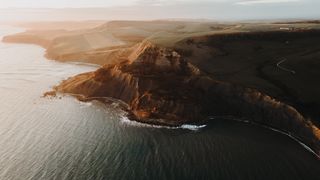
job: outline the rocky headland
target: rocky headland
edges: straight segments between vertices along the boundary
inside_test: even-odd
[[[130,58],[117,64],[107,65],[94,72],[87,73],[72,77],[64,81],[59,85],[54,88],[56,92],[76,94],[84,96],[84,98],[110,97],[118,99],[128,104],[131,119],[141,122],[162,125],[177,126],[186,123],[192,123],[208,121],[209,117],[220,116],[231,116],[247,120],[272,127],[288,133],[305,143],[319,154],[320,152],[320,131],[312,122],[306,119],[294,108],[256,90],[235,85],[228,83],[215,80],[207,76],[196,67],[191,64],[182,56],[173,50],[166,48],[158,47],[148,42],[137,45],[137,49],[129,56]]]
[[[287,133],[309,146],[316,154],[320,155],[320,131],[314,120],[297,110],[295,102],[291,99],[295,94],[290,91],[291,84],[283,84],[289,82],[296,85],[297,79],[305,82],[305,78],[314,78],[309,76],[299,77],[303,73],[298,73],[295,79],[288,79],[288,72],[280,72],[276,77],[274,70],[269,67],[276,64],[279,60],[272,57],[284,57],[289,58],[289,54],[299,52],[303,60],[316,64],[314,58],[318,56],[318,48],[306,44],[320,37],[319,30],[291,30],[287,32],[271,30],[267,32],[249,32],[245,27],[236,33],[228,27],[239,28],[231,25],[212,30],[211,24],[208,32],[199,34],[185,33],[179,31],[188,29],[180,25],[166,34],[155,37],[153,32],[152,38],[134,35],[124,38],[123,34],[115,34],[116,30],[123,28],[127,30],[126,23],[116,23],[115,32],[104,36],[104,38],[112,39],[112,46],[105,47],[105,39],[98,40],[93,29],[88,33],[69,36],[65,33],[62,37],[52,38],[47,38],[31,35],[21,34],[4,38],[8,42],[22,42],[39,44],[47,49],[47,53],[51,58],[64,61],[82,59],[86,62],[104,65],[94,72],[90,72],[71,77],[54,87],[54,91],[44,94],[52,97],[57,93],[64,93],[71,94],[84,101],[94,99],[102,100],[107,97],[119,100],[124,103],[131,119],[140,122],[160,125],[177,126],[187,123],[196,123],[209,121],[216,117],[232,117],[268,126]],[[165,41],[167,45],[163,44],[165,37],[171,37],[174,31],[179,35],[175,43]],[[92,47],[82,44],[82,39],[85,44],[97,39],[99,45]],[[133,23],[139,31],[133,31],[141,35],[140,26]],[[298,96],[310,100],[308,93]],[[104,26],[97,29],[100,35]],[[281,96],[291,98],[281,100]],[[292,67],[299,70],[300,65]],[[277,29],[283,25],[274,25]],[[110,32],[110,26],[106,26]]]

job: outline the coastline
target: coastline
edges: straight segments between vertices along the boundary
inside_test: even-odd
[[[133,112],[129,113],[129,118],[138,122],[139,122],[156,125],[164,125],[174,127],[184,124],[183,122],[175,121],[171,121],[159,118],[160,119],[150,119],[150,117],[144,118],[137,118],[137,116],[131,113]],[[97,100],[101,102],[107,103],[114,102],[114,98],[112,101],[112,98],[102,97],[96,96],[98,97],[90,96],[86,96],[85,94],[81,94],[66,92],[65,92],[57,90],[55,91],[60,93],[60,92],[68,94],[73,96],[77,98],[78,100],[86,102],[88,101]],[[120,103],[122,104],[121,107],[122,108],[126,109],[126,111],[130,112],[130,105],[124,102],[124,104]],[[291,136],[287,133],[283,133],[290,137],[294,139],[300,139],[299,137]],[[315,151],[317,151],[317,148],[313,153],[317,155],[318,159],[319,157],[319,156]],[[265,126],[268,128],[273,128],[273,127],[269,125],[270,126]],[[252,123],[256,123],[258,122],[252,121],[249,122]],[[285,131],[281,130],[277,130],[281,132],[281,133]],[[257,124],[264,126],[264,125],[262,122],[261,124]],[[301,141],[297,140],[297,142],[301,143]],[[121,98],[120,100],[116,100],[120,102],[121,102]],[[124,106],[125,103],[127,107]]]
[[[169,124],[164,121],[160,121],[156,119],[153,121],[144,122],[134,118],[134,116],[129,116],[130,112],[128,109],[129,105],[119,100],[113,99],[106,97],[93,97],[87,98],[83,96],[85,95],[68,93],[62,95],[65,96],[71,96],[82,102],[86,102],[97,101],[105,105],[109,105],[117,102],[117,107],[127,113],[123,115],[123,123],[134,123],[133,125],[143,126],[144,127],[157,128],[180,129],[186,129],[196,131],[200,129],[205,128],[207,123],[217,118],[220,118],[226,120],[239,122],[248,124],[268,129],[275,132],[282,134],[297,142],[298,143],[315,156],[320,160],[320,155],[316,153],[313,149],[301,141],[299,138],[292,135],[288,132],[268,126],[269,125],[253,122],[249,120],[241,119],[235,117],[229,116],[221,116],[209,117],[201,122],[195,122],[198,123],[193,125],[191,121],[190,124]],[[55,95],[50,94],[44,95],[44,97],[56,97],[61,95]],[[191,125],[193,127],[187,127]]]
[[[245,123],[257,126],[268,129],[273,131],[284,135],[295,141],[305,148],[308,151],[318,158],[320,161],[320,155],[316,153],[313,149],[304,143],[300,140],[299,139],[299,138],[294,136],[289,133],[291,132],[286,132],[282,130],[271,127],[267,125],[257,123],[247,120],[242,119],[238,119],[234,117],[220,117],[218,118],[223,118],[227,120],[235,121],[243,123]]]
[[[79,101],[86,103],[86,102],[97,101],[104,105],[108,105],[116,103],[116,108],[119,108],[125,112],[122,116],[122,123],[128,123],[131,125],[135,126],[135,125],[144,127],[157,128],[180,129],[187,129],[193,131],[197,131],[200,129],[205,128],[207,123],[217,118],[220,118],[224,120],[233,121],[239,122],[256,126],[264,128],[284,135],[297,142],[304,148],[311,153],[320,160],[320,155],[316,153],[313,149],[304,143],[298,138],[288,132],[263,124],[244,119],[240,119],[236,117],[230,116],[219,116],[209,117],[201,122],[194,122],[197,123],[193,125],[191,121],[189,124],[169,124],[164,120],[160,121],[159,119],[154,119],[154,121],[150,121],[146,122],[140,121],[138,119],[134,119],[134,116],[130,116],[130,110],[128,110],[129,105],[124,102],[120,100],[114,99],[107,97],[84,97],[84,95],[78,94],[67,93],[63,94],[54,94],[54,95],[50,93],[42,97],[62,97],[59,95],[66,96],[70,96],[75,98]]]

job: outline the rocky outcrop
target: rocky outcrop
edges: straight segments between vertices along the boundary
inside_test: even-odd
[[[276,100],[266,95],[255,90],[217,81],[202,74],[199,69],[191,64],[176,52],[172,50],[155,46],[147,42],[138,45],[136,50],[125,60],[120,63],[105,66],[94,72],[87,73],[76,76],[64,81],[54,89],[58,92],[77,94],[82,95],[88,98],[110,97],[118,99],[128,104],[131,118],[141,122],[156,124],[162,124],[174,126],[189,122],[198,122],[207,120],[211,116],[230,116],[246,119],[250,121],[276,128],[289,133],[308,145],[320,155],[320,138],[319,129],[314,126],[292,107]]]

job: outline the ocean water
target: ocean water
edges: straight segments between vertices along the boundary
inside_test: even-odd
[[[199,126],[185,125],[179,128],[169,128],[158,126],[152,126],[130,121],[125,117],[125,113],[116,107],[116,104],[104,105],[98,102],[82,103],[72,97],[66,96],[59,98],[41,98],[42,94],[65,78],[84,72],[95,70],[97,66],[73,63],[61,63],[45,59],[43,55],[45,50],[35,45],[13,44],[0,43],[0,176],[0,180],[57,179],[73,180],[102,179],[114,180],[201,179],[230,179],[234,180],[267,179],[291,179],[314,180],[320,179],[320,160],[294,140],[280,133],[258,126],[222,119],[214,119],[208,124]],[[3,26],[0,29],[0,37],[22,30]]]

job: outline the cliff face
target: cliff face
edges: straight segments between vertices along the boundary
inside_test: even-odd
[[[121,63],[113,65],[107,65],[95,72],[78,75],[63,82],[54,89],[60,92],[80,94],[89,97],[112,97],[123,101],[130,105],[132,114],[135,118],[141,121],[147,121],[151,118],[158,119],[153,123],[170,124],[175,125],[192,120],[193,121],[197,118],[200,111],[191,116],[185,112],[198,106],[196,102],[197,95],[193,93],[189,86],[189,81],[194,77],[200,75],[200,71],[175,52],[163,48],[159,48],[147,42],[138,45],[136,50],[126,60]],[[162,123],[160,119],[166,119]]]
[[[186,39],[175,45],[177,51],[188,58],[190,62],[216,80],[253,88],[265,93],[281,101],[293,106],[306,117],[310,118],[316,124],[320,127],[320,92],[320,84],[318,83],[320,74],[320,52],[320,46],[318,42],[320,41],[320,30],[307,29],[291,29],[293,30],[265,32],[243,32],[193,37]],[[287,71],[281,69],[281,66],[291,70]]]
[[[129,105],[129,110],[131,117],[137,121],[156,124],[177,125],[189,122],[199,122],[208,119],[209,116],[232,116],[240,118],[244,118],[254,122],[267,125],[290,133],[311,147],[320,155],[320,139],[319,130],[315,126],[292,107],[276,100],[255,90],[217,81],[202,74],[199,69],[194,66],[176,52],[172,50],[155,46],[147,42],[136,45],[137,49],[125,60],[120,63],[111,65],[107,65],[94,72],[82,74],[68,79],[55,88],[56,91],[64,93],[73,93],[83,95],[88,98],[95,97],[110,97],[122,100]]]

